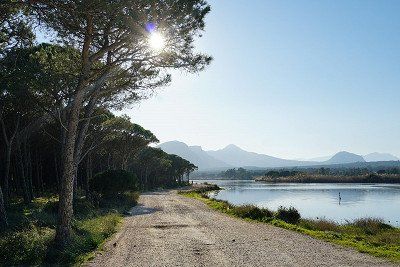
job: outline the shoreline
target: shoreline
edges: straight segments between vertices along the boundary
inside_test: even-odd
[[[396,174],[385,174],[381,175],[377,174],[357,175],[350,176],[342,175],[326,175],[304,174],[298,174],[300,175],[288,176],[262,176],[254,177],[254,181],[258,182],[273,183],[342,183],[346,184],[351,183],[365,183],[372,184],[370,183],[391,184],[400,184],[400,175]]]
[[[320,219],[301,219],[297,222],[289,222],[275,216],[276,212],[263,208],[259,208],[253,205],[233,205],[226,201],[210,198],[207,194],[212,191],[217,191],[211,187],[204,187],[200,190],[182,191],[178,193],[186,197],[193,198],[201,201],[211,208],[220,212],[249,221],[254,221],[272,225],[289,230],[295,231],[312,237],[343,246],[353,248],[362,253],[367,253],[374,256],[385,258],[397,263],[400,263],[400,228],[389,225],[378,219],[370,218],[361,218],[345,224],[341,224],[330,220]],[[245,213],[242,209],[246,209]]]

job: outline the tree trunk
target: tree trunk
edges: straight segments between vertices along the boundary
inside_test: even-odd
[[[59,169],[57,159],[57,153],[54,153],[54,165],[56,177],[57,183],[57,190],[59,193],[60,189],[60,183],[61,185],[60,178]]]
[[[4,202],[2,190],[1,185],[0,188],[0,230],[4,230],[6,229],[8,225],[7,220],[7,216],[6,214]]]
[[[55,240],[57,245],[60,247],[65,247],[69,242],[71,238],[71,226],[73,214],[73,203],[74,181],[77,170],[77,158],[76,151],[78,140],[78,133],[79,119],[88,78],[90,71],[91,63],[89,58],[90,52],[90,47],[92,42],[93,26],[93,16],[87,13],[86,18],[87,23],[85,37],[82,50],[82,68],[78,84],[76,88],[70,112],[67,117],[67,129],[65,137],[64,148],[63,152],[61,186],[59,196],[59,202],[58,221]]]
[[[73,199],[74,201],[78,199],[78,166],[79,166],[76,162],[75,165],[75,169],[73,185]],[[76,158],[76,155],[75,156]]]
[[[11,156],[11,146],[7,146],[6,149],[6,155],[5,169],[4,178],[4,201],[5,205],[8,205],[10,201],[9,199],[10,197],[9,177],[10,172]]]
[[[36,171],[37,185],[40,192],[42,195],[44,192],[44,187],[42,173],[42,168],[41,161],[42,161],[39,155],[39,153],[36,157],[36,164],[35,169]]]
[[[32,167],[31,160],[30,149],[27,144],[28,144],[28,138],[27,135],[24,139],[24,144],[23,148],[24,152],[23,154],[25,170],[26,184],[27,184],[28,192],[30,200],[33,200],[34,198],[33,186],[32,177]]]
[[[17,147],[17,163],[19,171],[19,174],[18,174],[21,187],[22,191],[23,199],[25,204],[27,204],[31,202],[31,200],[27,184],[25,175],[25,171],[22,153],[21,148],[21,144],[20,140],[17,140],[16,149]]]
[[[2,130],[3,134],[3,138],[6,145],[6,160],[5,164],[4,183],[4,194],[3,203],[4,201],[7,206],[9,203],[10,192],[9,183],[9,178],[10,170],[11,158],[12,146],[18,130],[20,121],[20,116],[17,117],[17,120],[15,125],[14,130],[9,140],[7,135],[6,128],[1,111],[0,112],[0,123]]]
[[[87,199],[91,198],[90,197],[90,188],[89,184],[90,180],[92,177],[92,168],[91,155],[90,152],[87,156],[86,163],[86,171],[85,188],[85,194]]]
[[[80,153],[77,149],[79,120],[80,112],[82,107],[84,92],[84,88],[78,88],[74,100],[69,116],[66,117],[68,123],[65,135],[65,140],[63,143],[63,149],[62,156],[63,156],[61,169],[62,173],[60,184],[59,197],[58,223],[56,231],[56,243],[61,247],[63,247],[69,243],[71,236],[71,225],[73,214],[73,208],[74,190],[74,183],[76,180],[78,164],[79,164]]]
[[[68,128],[66,135],[66,140],[63,155],[63,171],[61,179],[61,184],[59,196],[59,200],[58,223],[56,231],[56,241],[58,246],[63,247],[69,243],[71,236],[71,225],[73,213],[73,204],[74,180],[76,172],[76,163],[74,155],[75,149],[76,137],[79,119],[80,106],[82,102],[82,96],[80,92],[78,92],[76,97],[69,117]]]

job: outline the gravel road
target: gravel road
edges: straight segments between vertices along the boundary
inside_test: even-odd
[[[243,220],[234,218],[210,209],[203,202],[177,195],[175,191],[166,191],[143,194],[140,198],[139,205],[133,208],[132,215],[126,218],[120,232],[113,237],[105,246],[105,250],[97,255],[88,265],[93,266],[212,266],[358,266],[394,266],[387,262],[352,250],[328,243],[291,231],[260,223],[247,222]]]

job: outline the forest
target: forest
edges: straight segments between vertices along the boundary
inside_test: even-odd
[[[198,167],[178,156],[168,154],[153,146],[159,141],[152,132],[135,123],[127,116],[116,113],[152,96],[158,88],[167,86],[171,81],[171,70],[178,70],[191,73],[202,71],[211,61],[211,57],[195,51],[195,38],[200,37],[204,27],[204,18],[211,8],[202,0],[183,1],[179,0],[159,1],[41,0],[33,1],[23,0],[19,1],[5,0],[0,5],[0,163],[0,229],[7,233],[15,230],[7,215],[17,205],[27,205],[49,195],[56,199],[57,218],[53,225],[54,235],[54,246],[61,250],[73,242],[74,205],[83,199],[89,202],[95,202],[110,193],[122,194],[124,190],[147,190],[160,187],[172,187],[180,184]],[[166,36],[155,45],[151,43],[153,36]]]

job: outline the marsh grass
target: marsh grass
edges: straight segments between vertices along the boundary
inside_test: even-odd
[[[307,219],[300,219],[300,214],[293,208],[281,208],[275,213],[266,209],[259,208],[251,205],[238,206],[232,205],[226,201],[222,201],[209,198],[206,191],[202,190],[200,193],[196,191],[181,192],[181,194],[191,198],[194,198],[202,201],[212,208],[233,216],[242,218],[251,221],[256,221],[271,224],[283,228],[295,231],[320,239],[341,245],[354,248],[360,252],[389,259],[396,262],[400,262],[400,229],[384,223],[383,220],[374,218],[362,218],[343,224],[339,224],[333,221],[322,219],[315,220]]]
[[[50,196],[41,198],[36,198],[32,203],[25,205],[19,202],[13,203],[8,211],[10,228],[5,232],[0,234],[0,266],[21,265],[69,265],[83,262],[89,259],[94,255],[93,251],[101,247],[105,240],[117,231],[123,216],[122,214],[136,204],[139,196],[137,192],[126,192],[111,199],[101,199],[99,205],[95,206],[84,198],[78,199],[74,205],[75,219],[73,225],[73,235],[71,243],[63,250],[59,250],[53,243],[57,216],[58,198],[54,196]]]
[[[301,173],[296,173],[286,176],[269,176],[267,175],[255,177],[256,181],[271,183],[400,183],[400,174],[378,174],[372,173],[361,175],[343,175],[323,174]]]

